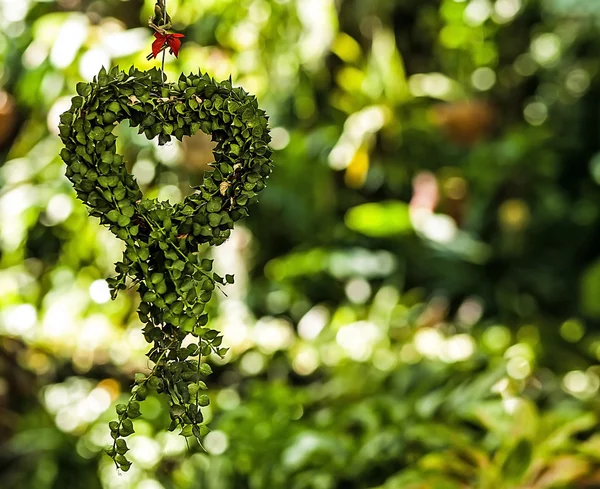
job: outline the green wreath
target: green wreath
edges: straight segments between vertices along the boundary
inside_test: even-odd
[[[219,332],[207,327],[208,317],[203,311],[216,286],[234,282],[232,275],[222,277],[212,271],[212,260],[201,258],[200,245],[218,246],[227,240],[235,222],[247,215],[247,207],[257,201],[257,193],[263,189],[272,168],[268,120],[254,98],[240,88],[232,88],[231,80],[217,83],[206,74],[181,76],[178,83],[165,84],[161,72],[155,69],[145,72],[132,68],[126,73],[115,68],[108,73],[103,69],[92,83],[79,83],[70,110],[61,115],[59,130],[64,146],[60,154],[67,166],[66,173],[81,200],[88,206],[90,215],[95,216],[126,244],[122,260],[116,264],[116,277],[108,279],[113,300],[119,290],[125,289],[128,277],[137,284],[141,299],[139,313],[145,338],[153,346],[147,355],[155,365],[149,375],[137,374],[129,403],[117,405],[118,420],[109,423],[114,445],[106,451],[123,471],[131,466],[126,456],[128,448],[124,438],[134,432],[132,420],[140,415],[140,404],[152,390],[169,395],[172,422],[169,429],[180,427],[182,436],[194,436],[199,441],[209,430],[204,424],[201,408],[209,403],[203,378],[211,373],[210,366],[201,359],[212,352],[222,357],[227,349],[221,347],[222,337]],[[205,174],[203,184],[182,202],[175,205],[144,198],[138,184],[125,168],[123,157],[116,152],[116,137],[112,131],[122,120],[127,120],[149,139],[157,138],[161,145],[170,141],[173,136],[180,140],[201,131],[210,135],[215,143],[213,170]],[[189,334],[195,337],[195,343],[182,346]]]

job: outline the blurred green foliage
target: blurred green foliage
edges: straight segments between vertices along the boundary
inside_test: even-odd
[[[102,450],[111,440],[106,425],[115,404],[125,398],[136,370],[147,369],[134,289],[110,302],[106,281],[121,253],[120,243],[85,214],[63,172],[57,126],[78,82],[91,79],[102,65],[150,69],[151,32],[145,27],[153,1],[0,0],[0,487],[5,488],[329,488],[437,489],[592,488],[600,486],[599,388],[600,384],[600,72],[600,8],[591,0],[257,0],[168,0],[175,29],[187,35],[179,59],[166,63],[169,79],[201,69],[255,93],[270,116],[277,168],[252,216],[213,255],[219,274],[234,273],[237,281],[208,305],[212,326],[223,331],[230,352],[224,361],[213,359],[215,391],[206,416],[213,431],[205,438],[205,452],[164,429],[169,415],[161,398],[149,397],[130,443],[133,470],[120,476]],[[200,136],[160,148],[120,126],[120,150],[147,197],[177,202],[199,183],[211,157],[211,144]]]

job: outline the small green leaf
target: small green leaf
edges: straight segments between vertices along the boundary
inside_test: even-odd
[[[120,215],[118,211],[116,210],[110,210],[106,215],[106,216],[110,221],[115,222],[119,219]]]
[[[187,332],[191,333],[193,331],[196,324],[196,320],[195,317],[189,317],[180,322],[180,329]]]
[[[153,273],[151,276],[151,282],[152,284],[156,284],[163,281],[164,279],[164,274],[162,273]]]
[[[184,415],[185,413],[185,409],[183,406],[179,405],[175,405],[174,407],[173,405],[170,412],[172,417],[180,417]]]
[[[84,97],[86,97],[91,94],[92,89],[90,85],[88,83],[80,82],[76,84],[76,90],[78,94]]]
[[[147,248],[140,248],[138,252],[138,256],[140,259],[140,260],[144,261],[148,260],[149,256],[149,249]]]
[[[129,217],[122,215],[120,215],[117,221],[118,225],[122,227],[126,227],[130,224],[131,220]]]
[[[84,101],[83,97],[79,96],[77,96],[72,98],[72,106],[75,108],[81,108],[83,105]]]
[[[200,373],[205,376],[212,374],[212,369],[209,364],[205,363],[202,363],[200,366]]]
[[[102,153],[101,157],[101,161],[104,163],[111,164],[113,161],[114,155],[113,153],[109,151],[106,151]]]
[[[124,455],[129,449],[125,440],[123,439],[117,439],[115,443],[116,443],[116,452],[119,454]]]
[[[121,106],[118,102],[114,101],[113,101],[108,105],[107,110],[108,110],[116,114],[118,114],[122,111]]]
[[[533,448],[530,441],[525,439],[521,439],[508,454],[504,462],[502,469],[506,481],[515,481],[519,479],[525,474],[531,463]]]
[[[221,208],[221,206],[222,202],[220,198],[212,198],[207,204],[207,211],[213,213],[218,212]]]

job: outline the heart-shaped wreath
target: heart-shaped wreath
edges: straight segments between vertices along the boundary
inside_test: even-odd
[[[221,347],[222,337],[219,332],[207,327],[208,316],[203,311],[216,286],[234,282],[232,275],[222,277],[212,271],[212,261],[201,256],[199,245],[220,245],[229,237],[234,222],[247,215],[247,206],[257,201],[257,193],[263,189],[272,167],[268,121],[255,98],[240,88],[232,88],[231,80],[217,83],[206,74],[181,76],[178,83],[165,84],[162,72],[155,69],[145,72],[132,68],[126,73],[114,68],[108,73],[103,69],[91,83],[79,83],[70,110],[61,115],[59,129],[64,146],[60,154],[67,166],[66,175],[73,184],[78,196],[88,207],[90,215],[95,216],[126,244],[123,259],[116,266],[117,277],[108,279],[113,299],[119,290],[125,289],[127,277],[137,284],[141,299],[138,316],[145,325],[142,332],[152,347],[147,355],[154,365],[149,375],[137,374],[129,403],[117,405],[118,420],[109,423],[114,444],[107,452],[122,470],[129,470],[125,437],[133,433],[132,419],[140,415],[139,402],[145,399],[151,389],[170,396],[171,431],[180,426],[182,436],[195,436],[198,440],[209,431],[203,423],[201,408],[209,403],[203,378],[212,372],[202,358],[212,353],[223,356],[227,349]],[[205,174],[203,184],[182,202],[175,205],[144,198],[136,181],[127,171],[122,156],[117,153],[114,129],[122,120],[127,120],[150,140],[158,137],[159,144],[165,144],[174,136],[180,140],[201,131],[210,135],[215,143],[213,170]],[[183,345],[189,334],[196,339]]]

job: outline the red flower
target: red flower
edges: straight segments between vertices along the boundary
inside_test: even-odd
[[[181,46],[180,38],[186,37],[182,34],[177,33],[171,34],[162,34],[158,32],[154,32],[154,37],[156,38],[152,45],[152,55],[155,59],[161,51],[166,44],[170,49],[172,53],[177,57]]]

